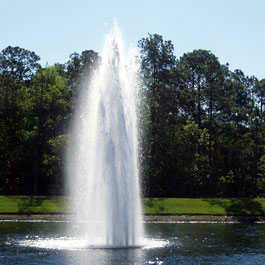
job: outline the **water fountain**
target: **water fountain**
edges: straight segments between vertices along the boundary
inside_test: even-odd
[[[72,199],[71,208],[75,215],[75,226],[70,228],[74,235],[87,240],[87,247],[123,248],[140,246],[142,238],[141,209],[140,205],[138,171],[137,126],[136,106],[137,66],[133,52],[129,52],[129,58],[126,68],[121,34],[116,24],[112,31],[106,37],[103,51],[101,64],[89,84],[82,93],[73,128],[74,139],[68,153],[68,172]]]
[[[100,65],[88,84],[84,85],[73,124],[72,135],[67,154],[67,171],[70,196],[70,210],[73,214],[73,218],[65,223],[66,227],[62,233],[45,232],[40,235],[28,234],[25,239],[16,241],[20,247],[30,247],[36,249],[53,249],[69,251],[85,251],[98,254],[90,251],[97,249],[106,254],[103,249],[126,249],[133,248],[138,250],[136,257],[141,258],[141,251],[145,249],[160,248],[166,245],[167,241],[143,237],[143,225],[141,219],[140,192],[138,175],[137,118],[136,106],[137,102],[137,78],[138,68],[135,58],[135,51],[130,49],[126,63],[123,48],[121,34],[116,24],[112,31],[106,37]],[[60,221],[55,221],[55,226],[60,225]],[[79,254],[74,259],[79,261]]]
[[[72,196],[71,205],[75,215],[75,222],[55,221],[20,220],[12,221],[8,220],[0,222],[0,264],[97,264],[101,265],[112,264],[197,264],[263,264],[265,259],[265,248],[264,240],[265,224],[221,224],[149,223],[145,224],[145,239],[143,239],[139,193],[137,159],[137,122],[135,108],[136,104],[134,92],[137,67],[133,60],[125,67],[121,38],[118,28],[114,27],[112,31],[106,38],[101,64],[90,84],[88,89],[84,90],[80,100],[80,107],[76,114],[73,132],[74,138],[68,156],[68,171]],[[65,226],[69,228],[65,233]]]

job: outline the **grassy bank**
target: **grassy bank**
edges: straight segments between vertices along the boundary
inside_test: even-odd
[[[28,196],[0,196],[0,213],[22,214],[23,213],[63,213],[68,212],[67,207],[67,197],[63,196],[48,197],[46,196],[36,196],[32,197]]]
[[[265,215],[265,199],[218,199],[195,199],[173,198],[147,198],[143,200],[143,209],[146,214],[203,214],[224,215],[228,214],[235,215]]]
[[[228,214],[233,215],[265,215],[265,198],[259,199],[195,199],[173,198],[146,198],[142,200],[143,206],[143,212],[146,214],[203,214],[224,215]],[[67,206],[69,198],[64,196],[49,197],[45,196],[38,196],[34,197],[24,196],[0,196],[0,213],[8,213],[16,214],[29,213],[69,213]]]

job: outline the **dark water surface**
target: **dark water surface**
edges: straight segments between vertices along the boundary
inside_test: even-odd
[[[112,265],[119,264],[208,264],[265,264],[265,224],[146,224],[145,226],[147,241],[146,246],[142,248],[128,249],[94,249],[80,248],[72,241],[73,246],[69,248],[68,240],[65,236],[65,223],[40,223],[4,222],[0,224],[0,264],[20,265],[29,264],[35,265],[40,264],[74,264],[103,265],[108,264]]]

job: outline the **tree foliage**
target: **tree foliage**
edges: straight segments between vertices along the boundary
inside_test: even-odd
[[[236,197],[265,196],[265,146],[264,142],[265,130],[265,79],[259,80],[254,76],[248,77],[240,70],[231,71],[228,64],[223,65],[214,54],[209,51],[201,49],[186,53],[177,59],[174,54],[174,47],[171,41],[166,41],[159,34],[150,34],[139,41],[141,67],[140,72],[141,79],[140,104],[140,135],[141,149],[140,170],[143,187],[143,195],[151,197]],[[78,96],[81,90],[89,90],[88,82],[100,61],[98,54],[91,50],[71,54],[66,64],[56,64],[52,66],[41,67],[39,63],[40,57],[33,52],[22,48],[10,46],[0,52],[0,194],[64,194],[64,160],[65,149],[70,135],[69,124],[73,113],[78,103]]]
[[[264,145],[263,141],[264,127],[263,111],[264,107],[264,79],[259,81],[254,77],[248,77],[240,70],[230,71],[228,65],[222,65],[214,54],[206,50],[195,50],[182,56],[177,61],[173,54],[173,46],[170,41],[163,41],[162,37],[155,34],[139,41],[139,46],[141,50],[142,68],[145,96],[144,100],[148,106],[145,116],[148,117],[146,122],[149,133],[142,142],[148,142],[149,146],[144,148],[146,160],[142,160],[142,171],[147,172],[144,176],[150,189],[144,194],[148,196],[197,197],[233,196],[231,197],[262,196],[261,190],[264,182],[263,173],[263,165]],[[152,143],[155,147],[155,156],[152,152]],[[163,99],[162,104],[157,103]],[[160,114],[152,115],[152,112]]]

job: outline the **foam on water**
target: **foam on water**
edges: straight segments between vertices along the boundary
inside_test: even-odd
[[[130,247],[139,246],[143,235],[141,219],[138,172],[137,125],[136,109],[137,69],[133,53],[129,53],[129,62],[126,67],[121,34],[116,24],[110,34],[106,36],[101,63],[91,82],[86,88],[81,96],[79,109],[76,114],[73,132],[74,138],[68,153],[68,173],[71,193],[73,197],[71,206],[76,218],[76,224],[69,227],[69,232],[74,236],[81,236],[87,238],[91,243],[99,238],[103,247]]]
[[[103,243],[101,238],[94,238],[93,241],[89,241],[83,238],[73,238],[62,237],[58,238],[50,238],[40,239],[42,238],[24,240],[18,241],[18,245],[23,246],[30,247],[47,249],[70,250],[94,249],[101,248],[125,248],[130,247],[137,248],[142,247],[140,248],[144,249],[163,248],[169,244],[169,241],[164,240],[152,239],[144,239],[139,246],[135,245],[131,246],[108,246],[101,244]]]

